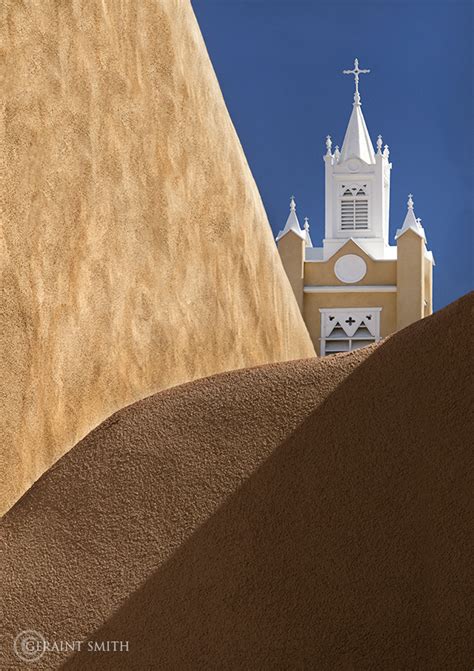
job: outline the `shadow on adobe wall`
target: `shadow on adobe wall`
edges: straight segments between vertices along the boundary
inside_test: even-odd
[[[66,662],[63,669],[179,669],[418,669],[469,669],[466,583],[468,566],[461,550],[468,533],[465,515],[470,496],[464,483],[469,441],[464,433],[468,408],[468,378],[460,346],[464,324],[455,323],[443,333],[422,323],[416,326],[427,336],[425,343],[416,329],[415,349],[407,347],[408,339],[397,334],[377,349],[304,423],[209,521],[98,630],[90,640],[129,640],[129,653],[77,654]]]

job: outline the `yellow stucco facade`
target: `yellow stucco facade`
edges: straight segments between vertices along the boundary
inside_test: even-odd
[[[432,260],[426,253],[426,248],[423,238],[413,230],[407,230],[397,239],[397,258],[388,260],[375,260],[360,247],[353,239],[349,239],[336,253],[327,260],[315,261],[305,260],[305,241],[292,230],[278,241],[279,253],[317,353],[321,355],[321,340],[322,310],[329,309],[350,311],[351,309],[370,308],[379,310],[379,326],[375,340],[383,338],[415,321],[432,313]],[[364,277],[356,282],[347,283],[338,278],[335,271],[337,261],[349,255],[361,258],[367,267]]]

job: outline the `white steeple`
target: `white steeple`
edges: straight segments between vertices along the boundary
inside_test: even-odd
[[[412,194],[409,194],[407,204],[407,212],[402,228],[397,230],[395,237],[396,241],[402,234],[409,230],[413,230],[416,234],[423,238],[426,244],[426,236],[423,228],[421,225],[421,219],[416,218],[414,210],[414,203]]]
[[[349,239],[353,239],[375,258],[389,258],[395,254],[395,248],[389,248],[388,240],[390,184],[390,169],[388,147],[382,150],[383,143],[381,135],[377,141],[377,152],[375,152],[361,109],[361,100],[359,90],[359,76],[371,72],[367,69],[360,69],[358,59],[354,59],[354,69],[342,71],[355,77],[355,88],[352,111],[341,150],[332,151],[332,140],[328,137],[326,143],[326,152],[324,156],[326,188],[325,194],[326,212],[325,219],[324,258],[328,259]]]
[[[361,101],[358,86],[360,73],[370,73],[370,70],[361,70],[358,66],[358,59],[356,58],[354,62],[354,70],[344,70],[343,74],[353,74],[355,78],[355,91],[354,96],[353,109],[346,132],[343,143],[340,160],[347,161],[354,158],[359,159],[370,165],[375,164],[375,159],[373,147],[361,108]]]
[[[370,165],[375,164],[375,158],[373,148],[365,121],[360,106],[355,104],[352,112],[343,142],[340,160],[345,161],[354,158],[359,159]]]
[[[288,217],[287,221],[283,230],[279,232],[276,241],[280,240],[282,237],[291,231],[293,232],[301,238],[306,240],[306,232],[301,229],[297,216],[296,211],[296,204],[294,196],[292,196],[290,202],[290,213]]]

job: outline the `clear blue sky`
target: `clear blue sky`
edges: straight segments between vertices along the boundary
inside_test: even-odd
[[[391,179],[390,242],[404,219],[408,192],[414,193],[416,215],[420,217],[437,264],[434,271],[434,304],[436,310],[470,290],[472,283],[473,173],[472,2],[391,1],[381,0],[351,2],[306,0],[193,0],[193,5],[230,113],[264,202],[275,235],[285,225],[291,193],[296,195],[299,218],[310,217],[313,244],[320,245],[324,226],[324,183],[323,160],[325,135],[331,134],[334,144],[341,144],[352,107],[353,78],[342,74],[342,69],[351,68],[356,55],[362,68],[371,68],[371,74],[362,76],[360,87],[364,114],[373,143],[380,132],[390,148],[393,166]]]

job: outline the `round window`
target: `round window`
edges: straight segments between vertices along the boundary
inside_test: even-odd
[[[339,258],[335,263],[334,270],[336,277],[341,281],[345,283],[355,283],[363,279],[367,271],[367,266],[364,260],[360,257],[354,254],[349,254]]]

